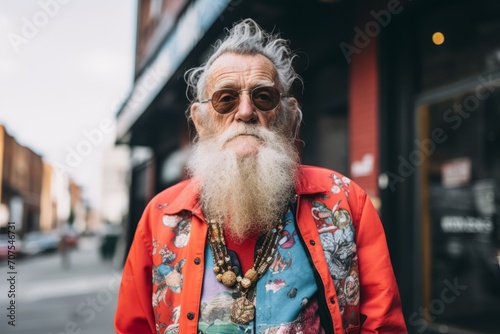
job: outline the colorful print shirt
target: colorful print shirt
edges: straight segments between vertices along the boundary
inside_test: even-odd
[[[344,176],[330,170],[315,167],[301,166],[300,177],[296,185],[297,200],[296,208],[287,215],[286,231],[292,235],[295,243],[290,249],[280,247],[276,273],[270,271],[258,281],[256,304],[256,323],[237,329],[227,319],[227,305],[234,299],[231,291],[225,291],[221,284],[209,281],[215,277],[210,270],[212,261],[206,241],[207,227],[198,201],[199,191],[196,180],[185,181],[162,192],[149,203],[140,221],[124,268],[115,318],[116,333],[188,333],[211,332],[216,329],[218,333],[300,333],[321,333],[317,319],[321,319],[321,326],[325,333],[406,333],[398,289],[390,261],[383,229],[377,213],[364,191]]]
[[[237,289],[229,289],[217,281],[213,272],[212,252],[207,244],[205,259],[205,274],[201,301],[200,318],[198,328],[201,333],[239,333],[243,334],[262,333],[322,333],[316,299],[317,286],[304,249],[298,239],[295,224],[294,214],[289,210],[282,221],[286,224],[280,235],[277,250],[269,268],[257,283],[255,303],[256,314],[255,320],[246,325],[234,324],[230,319],[230,306],[234,299],[240,296]],[[233,265],[241,272],[237,254],[228,250]],[[258,240],[256,247],[259,247],[262,240]]]

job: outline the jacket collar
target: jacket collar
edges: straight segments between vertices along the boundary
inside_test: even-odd
[[[203,216],[199,199],[200,190],[198,181],[193,179],[188,179],[173,187],[178,187],[182,188],[177,192],[174,192],[173,196],[170,196],[174,199],[166,205],[163,210],[163,213],[169,215],[173,215],[185,210],[190,211],[194,214],[200,217],[204,217]]]
[[[174,195],[174,200],[164,207],[163,213],[169,215],[173,215],[185,210],[190,211],[202,219],[203,215],[199,199],[200,189],[198,180],[190,179],[183,182],[177,186],[182,188],[178,193]],[[309,195],[326,192],[324,181],[322,185],[316,176],[315,178],[315,167],[300,165],[299,170],[298,179],[296,183],[296,191],[297,195]]]
[[[298,179],[296,183],[296,189],[297,195],[309,195],[327,192],[330,189],[326,189],[324,179],[318,178],[317,173],[317,167],[310,166],[304,165],[300,165]]]

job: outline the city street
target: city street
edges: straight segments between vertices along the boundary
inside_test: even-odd
[[[111,262],[105,262],[100,258],[99,249],[99,241],[95,238],[80,238],[78,249],[72,251],[69,256],[69,264],[64,268],[61,254],[57,253],[40,255],[29,258],[16,259],[15,281],[15,297],[9,296],[9,291],[12,287],[8,280],[11,276],[6,262],[1,263],[1,287],[0,298],[1,320],[0,333],[8,333],[77,334],[104,334],[113,333],[113,320],[116,303],[117,293],[120,281],[121,268],[117,269]],[[14,300],[15,306],[15,326],[11,326],[13,318],[8,316],[13,313],[8,309]]]

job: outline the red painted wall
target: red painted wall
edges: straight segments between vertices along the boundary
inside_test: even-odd
[[[379,139],[378,110],[379,106],[377,50],[377,42],[376,38],[371,38],[370,42],[365,48],[357,48],[361,51],[352,55],[352,61],[350,65],[349,82],[349,122],[350,174],[353,180],[359,184],[368,194],[371,197],[378,197],[379,152]],[[367,154],[373,155],[372,170],[367,175],[357,176],[353,173],[353,164],[361,162],[366,165],[369,162],[366,160]]]

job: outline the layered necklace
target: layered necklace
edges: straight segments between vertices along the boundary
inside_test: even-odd
[[[242,296],[234,300],[230,307],[230,313],[231,321],[240,324],[247,324],[255,318],[255,308],[253,303],[255,298],[256,292],[254,287],[259,278],[263,276],[273,260],[277,247],[276,247],[279,236],[284,227],[281,218],[288,209],[288,204],[287,208],[276,224],[274,228],[267,232],[261,247],[256,252],[256,257],[252,268],[247,271],[243,277],[239,273],[237,267],[233,267],[226,246],[223,229],[222,222],[216,219],[207,219],[208,229],[208,242],[211,249],[214,265],[213,271],[216,275],[216,279],[227,287],[230,288],[236,287]],[[253,288],[253,292],[249,292]]]

